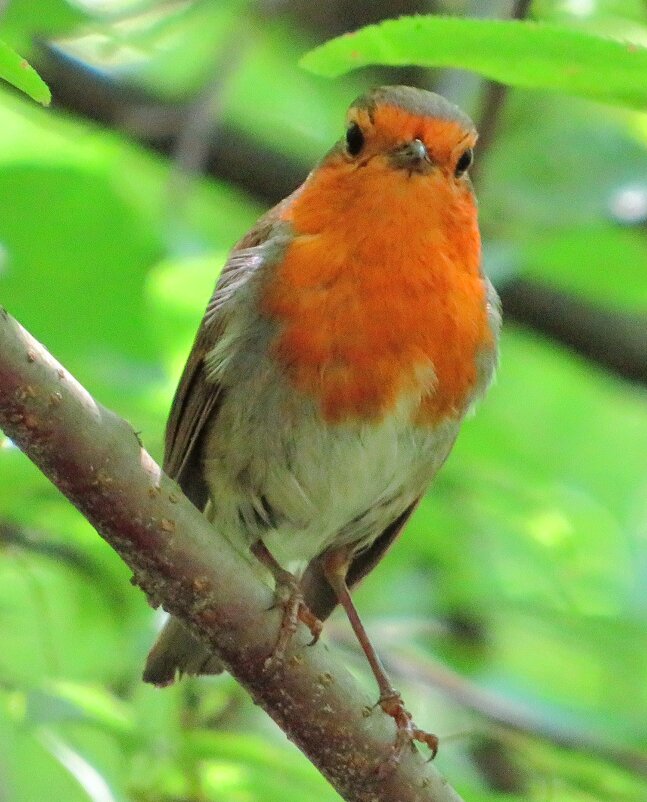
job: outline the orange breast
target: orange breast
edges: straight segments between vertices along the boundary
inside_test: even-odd
[[[341,165],[319,168],[284,215],[297,233],[264,291],[262,310],[282,324],[272,350],[298,389],[319,401],[324,416],[330,423],[351,420],[379,420],[392,411],[403,398],[421,399],[414,414],[417,422],[430,425],[447,416],[460,415],[477,379],[476,360],[479,351],[493,342],[487,319],[485,286],[479,270],[480,244],[474,199],[468,187],[450,182],[445,175],[411,176],[376,161],[350,177]]]

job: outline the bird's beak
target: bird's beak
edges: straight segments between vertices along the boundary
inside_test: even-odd
[[[426,172],[432,165],[432,161],[425,145],[420,139],[415,139],[399,147],[391,153],[391,160],[394,166],[411,171],[420,172]]]

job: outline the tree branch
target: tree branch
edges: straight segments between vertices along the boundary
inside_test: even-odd
[[[406,752],[398,768],[385,777],[376,772],[388,756],[395,737],[394,722],[362,692],[342,663],[321,643],[306,649],[309,632],[300,626],[284,665],[272,674],[262,668],[278,634],[280,611],[270,609],[274,593],[255,576],[251,566],[227,544],[149,456],[128,424],[96,401],[0,306],[0,426],[91,523],[134,572],[134,581],[145,591],[153,607],[159,604],[181,620],[218,655],[232,673],[348,802],[461,802],[460,797],[417,751]]]
[[[479,132],[478,151],[478,158],[472,168],[471,174],[473,182],[477,184],[481,168],[490,149],[495,139],[502,110],[508,94],[508,86],[493,80],[488,80],[483,83],[481,94],[481,108],[477,127]],[[516,20],[524,20],[529,11],[532,0],[515,0],[510,18]]]
[[[489,722],[503,728],[552,743],[566,750],[580,752],[612,763],[647,778],[647,755],[635,749],[616,745],[613,739],[603,740],[594,732],[583,728],[578,730],[571,725],[555,720],[519,702],[512,701],[493,691],[482,688],[431,657],[396,650],[390,653],[385,663],[388,669],[399,676],[441,689],[448,697],[453,699],[459,704],[481,715]],[[348,646],[357,652],[356,644],[351,644],[349,639]]]
[[[195,97],[183,103],[162,103],[136,86],[120,83],[115,79],[101,76],[78,61],[66,59],[56,48],[43,42],[40,48],[41,57],[37,61],[40,73],[52,88],[54,106],[98,123],[108,129],[119,131],[131,140],[170,158],[175,156],[187,122],[195,112]],[[207,141],[203,142],[202,173],[233,183],[267,205],[273,205],[294,190],[305,178],[311,166],[262,145],[231,125],[214,120]]]
[[[585,358],[614,374],[632,382],[647,385],[647,316],[643,314],[625,314],[596,306],[576,296],[529,279],[517,278],[506,282],[499,289],[506,318],[555,340]]]

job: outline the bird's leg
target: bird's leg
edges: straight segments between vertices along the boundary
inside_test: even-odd
[[[299,582],[294,575],[281,566],[262,541],[258,539],[251,547],[251,551],[258,560],[272,573],[276,583],[276,598],[283,606],[284,612],[278,639],[273,651],[264,664],[267,669],[273,669],[281,663],[291,639],[295,632],[299,621],[305,624],[310,630],[312,637],[311,646],[318,641],[322,630],[322,623],[310,610],[305,603]]]
[[[405,709],[403,700],[399,692],[393,686],[365,630],[353,601],[346,581],[346,577],[350,562],[350,551],[344,548],[331,551],[324,560],[323,569],[326,578],[333,589],[348,618],[361,647],[365,654],[378,685],[380,694],[378,702],[383,711],[394,719],[397,729],[396,740],[387,764],[379,770],[389,770],[398,764],[404,748],[415,741],[425,743],[431,751],[431,758],[435,757],[438,747],[438,737],[419,729],[413,722],[411,714]]]

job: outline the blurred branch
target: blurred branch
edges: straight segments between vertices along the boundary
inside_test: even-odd
[[[251,41],[251,37],[245,26],[247,18],[243,17],[229,34],[228,42],[218,53],[216,61],[212,66],[211,77],[188,109],[175,140],[172,168],[169,174],[167,189],[167,207],[166,211],[170,231],[176,234],[182,241],[183,214],[192,194],[195,177],[207,171],[211,152],[221,133],[223,100],[235,74]]]
[[[310,633],[301,626],[283,664],[274,672],[264,671],[265,659],[275,645],[281,613],[273,607],[273,592],[257,578],[251,566],[216,531],[147,454],[129,425],[98,403],[7,312],[0,308],[0,426],[84,515],[134,572],[134,582],[145,591],[153,607],[162,604],[215,652],[230,671],[348,802],[460,802],[460,798],[416,750],[406,751],[399,766],[388,774],[377,770],[385,764],[395,740],[395,724],[362,692],[341,661],[321,643],[305,649]]]
[[[384,624],[374,623],[372,631],[385,656],[385,664],[395,677],[418,683],[425,687],[433,686],[464,707],[507,730],[511,730],[535,738],[539,738],[566,749],[594,755],[647,778],[647,755],[630,749],[617,747],[596,737],[588,731],[575,729],[571,726],[564,726],[494,692],[485,690],[430,655],[404,651],[396,645],[403,641],[402,632],[388,622]],[[333,640],[359,657],[361,653],[348,627],[332,625]],[[409,627],[418,630],[428,624],[426,620],[422,623],[409,621]]]
[[[158,102],[137,87],[121,84],[86,67],[80,62],[68,58],[55,48],[41,42],[42,59],[37,62],[39,71],[52,90],[54,108],[69,111],[115,130],[163,155],[174,158],[187,131],[187,122],[196,115],[196,100],[174,104]],[[299,163],[259,144],[238,130],[224,123],[206,133],[201,120],[201,149],[199,160],[204,172],[235,184],[267,204],[272,205],[293,191],[307,175],[310,165]]]
[[[46,532],[26,527],[8,520],[0,520],[0,551],[6,549],[14,556],[18,554],[25,555],[33,555],[49,560],[58,567],[65,566],[96,588],[96,597],[101,599],[115,617],[121,617],[124,613],[123,607],[125,596],[121,591],[121,579],[108,577],[103,567],[78,548],[61,542],[51,540]],[[43,615],[47,615],[47,601],[41,605]],[[50,635],[48,628],[46,628],[46,638]]]
[[[373,0],[363,3],[356,0],[328,0],[320,3],[309,0],[266,0],[266,5],[270,6],[268,13],[284,12],[293,26],[295,21],[313,30],[321,40],[344,34],[370,24],[378,23],[385,19],[408,15],[430,13],[432,7],[436,5],[428,0]]]
[[[529,279],[518,278],[507,282],[499,288],[506,318],[551,338],[566,346],[582,356],[624,379],[647,385],[647,315],[639,314],[629,315],[598,307],[578,297]]]
[[[563,727],[538,715],[516,703],[481,688],[429,656],[423,657],[409,653],[402,657],[395,655],[392,648],[388,648],[385,663],[396,675],[438,688],[459,703],[506,729],[515,731],[534,738],[540,738],[566,749],[593,755],[643,776],[647,778],[647,754],[625,748],[619,748],[610,743],[604,742],[586,731]]]
[[[12,522],[0,520],[0,547],[13,547],[17,549],[51,559],[58,563],[68,565],[89,578],[97,580],[99,573],[98,568],[85,556],[72,547],[65,544],[47,541],[45,537]]]
[[[499,119],[509,88],[504,84],[489,80],[484,82],[482,94],[481,111],[477,128],[479,132],[478,151],[478,157],[471,171],[473,181],[476,183],[486,155],[490,149],[496,135]],[[527,15],[533,0],[515,0],[510,18],[522,21]]]

